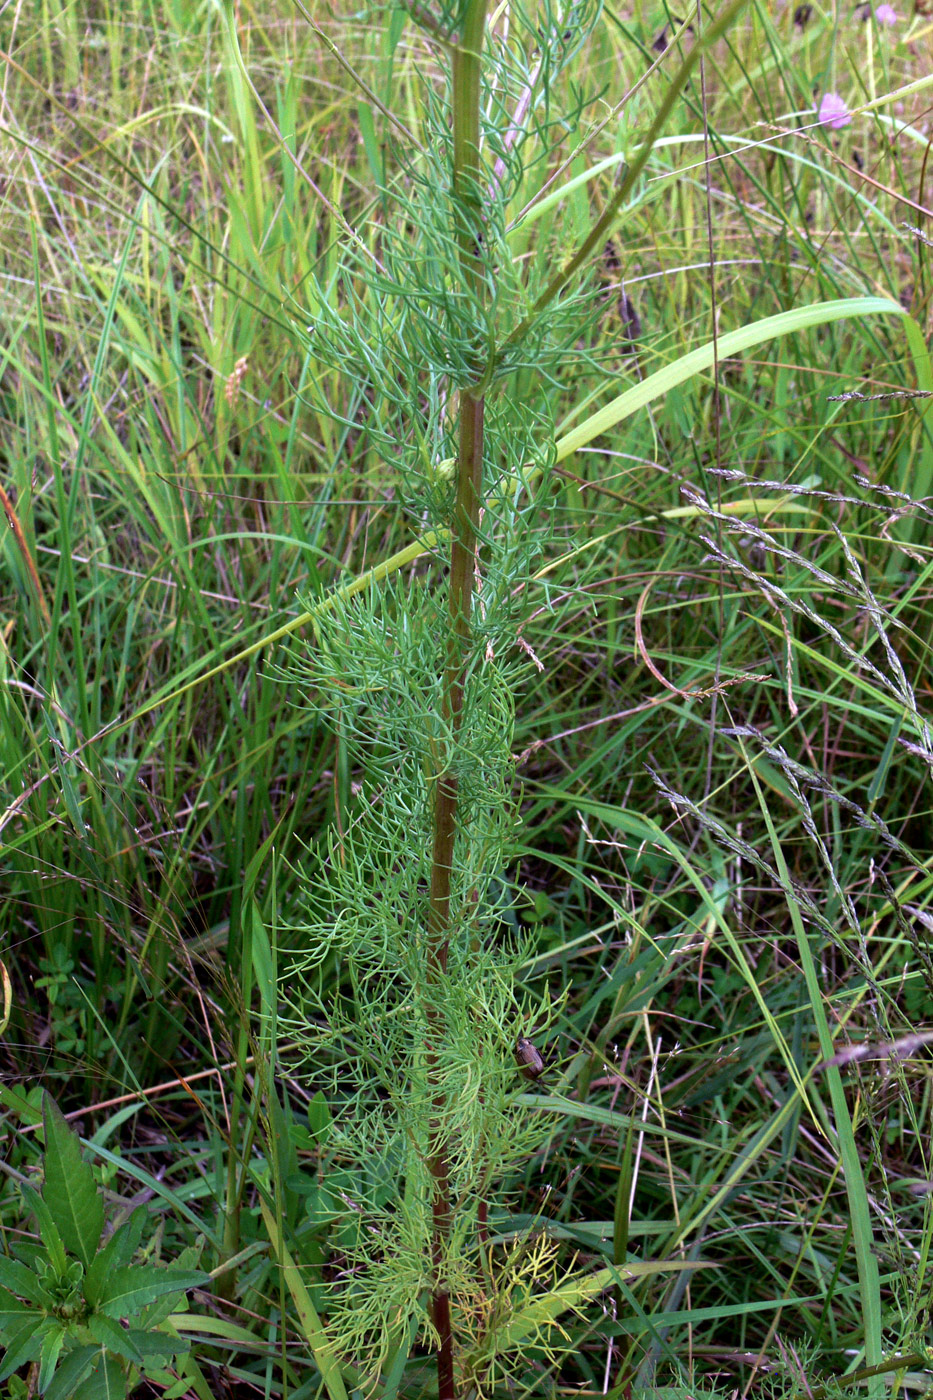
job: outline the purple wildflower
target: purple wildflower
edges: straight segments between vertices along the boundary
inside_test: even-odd
[[[900,17],[892,5],[888,3],[881,3],[875,10],[875,18],[879,26],[892,26],[899,22]]]
[[[837,129],[848,125],[852,120],[850,112],[844,100],[837,93],[825,93],[821,100],[818,111],[818,123]]]

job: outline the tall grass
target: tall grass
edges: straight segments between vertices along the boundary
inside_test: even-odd
[[[551,1092],[531,1095],[551,1130],[495,1228],[503,1239],[541,1229],[598,1264],[628,1265],[611,1303],[565,1318],[576,1352],[556,1375],[544,1347],[529,1350],[524,1389],[768,1385],[807,1392],[906,1355],[898,1385],[926,1386],[930,1174],[928,1050],[885,1050],[929,1019],[929,558],[930,433],[925,350],[930,314],[927,228],[928,20],[752,3],[684,95],[601,256],[602,299],[576,363],[552,384],[560,443],[559,537],[531,586],[522,637],[543,666],[516,717],[524,834],[514,870],[517,922],[539,933],[527,985],[548,1002],[566,988]],[[173,1248],[204,1227],[233,1312],[214,1319],[196,1394],[214,1365],[271,1393],[312,1393],[328,1366],[309,1322],[341,1257],[339,1189],[322,1205],[314,1169],[322,1150],[296,1085],[254,1082],[255,1027],[239,1009],[270,995],[269,947],[298,900],[291,858],[354,810],[354,774],[345,740],[295,708],[273,674],[283,627],[301,631],[295,599],[419,553],[394,488],[362,430],[368,396],[301,346],[308,272],[326,280],[349,233],[371,240],[377,177],[395,171],[394,126],[424,139],[418,83],[433,61],[411,25],[385,14],[308,18],[288,7],[43,2],[38,19],[13,6],[0,15],[6,152],[2,169],[4,489],[0,717],[3,960],[14,984],[0,1097],[10,1128],[28,1124],[40,1081],[81,1117],[114,1192],[151,1191]],[[609,5],[572,76],[595,99],[547,159],[548,195],[512,213],[514,247],[544,267],[586,236],[659,107],[690,17],[639,4],[630,15]],[[864,110],[838,131],[816,123],[816,105],[829,90]],[[730,349],[729,334],[785,312],[786,333]],[[403,1356],[383,1390],[419,1394],[430,1381]],[[665,1287],[630,1270],[637,1259],[683,1261]],[[294,1265],[284,1286],[263,1250],[271,1232]],[[278,1214],[243,1209],[274,1178]],[[686,378],[670,368],[712,341],[704,366]],[[882,1049],[837,1065],[830,1052],[856,1041]],[[830,321],[805,308],[848,298],[853,311]],[[4,1225],[20,1228],[20,1199],[5,1191]],[[9,1157],[13,1173],[31,1162],[28,1135]],[[558,629],[556,597],[576,604]]]

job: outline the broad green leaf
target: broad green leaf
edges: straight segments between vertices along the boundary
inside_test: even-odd
[[[69,1400],[126,1400],[127,1392],[127,1381],[121,1369],[113,1359],[103,1356],[97,1369],[85,1379]]]
[[[324,1146],[331,1135],[333,1125],[331,1110],[322,1092],[318,1091],[308,1103],[307,1112],[308,1125],[312,1136],[318,1146]]]
[[[31,1127],[37,1126],[41,1121],[41,1112],[30,1100],[24,1087],[19,1085],[0,1085],[0,1105],[14,1116],[20,1122]]]
[[[40,1195],[26,1183],[21,1189],[28,1208],[33,1212],[38,1224],[41,1237],[56,1274],[60,1279],[64,1277],[67,1267],[67,1260],[61,1235],[48,1207]]]
[[[0,1286],[40,1307],[52,1308],[54,1300],[43,1286],[34,1270],[19,1261],[0,1256]]]
[[[88,1318],[88,1330],[95,1341],[112,1353],[138,1366],[142,1366],[143,1358],[139,1350],[131,1340],[129,1332],[120,1326],[116,1321],[102,1313],[95,1313]]]
[[[35,1361],[39,1357],[46,1319],[43,1314],[33,1313],[15,1331],[11,1328],[11,1336],[0,1366],[0,1381],[4,1380],[23,1365]]]
[[[151,1266],[134,1266],[116,1270],[110,1275],[101,1291],[97,1309],[109,1317],[126,1318],[138,1312],[150,1303],[166,1294],[181,1293],[209,1282],[210,1276],[204,1272],[175,1269],[155,1269]]]
[[[159,1326],[174,1313],[183,1314],[189,1306],[187,1297],[183,1291],[165,1294],[145,1308],[138,1319],[139,1326],[150,1332]],[[202,1250],[203,1240],[196,1244],[186,1247],[174,1262],[173,1269],[178,1270],[197,1270]]]
[[[15,1328],[21,1324],[25,1315],[30,1311],[25,1303],[5,1288],[0,1288],[0,1338],[8,1336],[11,1328]]]
[[[39,1393],[44,1394],[54,1374],[67,1334],[67,1330],[62,1324],[55,1324],[47,1330],[42,1340],[38,1381]]]
[[[137,1349],[145,1362],[150,1364],[153,1360],[168,1363],[180,1354],[186,1353],[190,1346],[189,1342],[158,1331],[147,1331],[131,1328],[122,1331],[124,1337],[129,1339]],[[255,1343],[255,1337],[251,1337],[251,1342]]]
[[[103,1200],[97,1189],[91,1167],[84,1161],[78,1137],[69,1127],[54,1100],[47,1093],[44,1098],[45,1152],[44,1157],[45,1179],[41,1195],[56,1224],[66,1248],[80,1260],[86,1269],[90,1266],[100,1240],[104,1222]]]
[[[87,1273],[84,1288],[85,1299],[91,1307],[96,1307],[108,1276],[117,1269],[128,1266],[139,1245],[146,1219],[146,1210],[144,1206],[138,1206],[129,1219],[117,1228],[104,1246],[96,1255]]]
[[[100,1355],[99,1347],[83,1346],[70,1351],[62,1360],[44,1395],[44,1400],[71,1400],[75,1393],[77,1387],[86,1376]]]

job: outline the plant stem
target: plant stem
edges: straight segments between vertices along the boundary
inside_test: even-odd
[[[929,1368],[930,1358],[923,1350],[905,1354],[896,1354],[875,1365],[863,1367],[854,1372],[834,1376],[834,1385],[841,1388],[860,1384],[865,1380],[890,1372],[906,1370],[912,1368]],[[809,1400],[824,1400],[829,1392],[830,1386],[823,1385],[807,1390],[806,1394]]]
[[[434,1113],[428,1163],[433,1189],[432,1211],[433,1323],[438,1336],[438,1400],[453,1400],[455,1391],[450,1303],[444,1274],[451,1226],[449,1163],[444,1133],[445,1093],[440,1075],[440,1053],[443,1028],[438,988],[446,974],[451,928],[451,882],[459,803],[457,776],[452,762],[461,726],[465,683],[470,661],[472,599],[479,511],[482,491],[485,398],[460,390],[457,489],[452,517],[447,650],[443,683],[442,712],[448,739],[434,775],[433,843],[428,924],[428,1075],[433,1084]],[[452,61],[453,145],[452,212],[456,224],[461,276],[473,295],[481,295],[483,230],[479,156],[480,112],[480,66],[487,0],[468,0]]]

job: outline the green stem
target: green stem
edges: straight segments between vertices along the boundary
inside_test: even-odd
[[[913,1368],[929,1369],[931,1362],[931,1357],[922,1351],[905,1354],[896,1354],[875,1365],[867,1366],[853,1372],[834,1376],[833,1387],[845,1387],[861,1384],[864,1380],[888,1373],[903,1371]],[[825,1400],[829,1390],[828,1386],[822,1385],[806,1391],[807,1400]]]
[[[458,784],[453,762],[462,720],[463,701],[471,647],[471,621],[476,547],[483,475],[484,399],[462,389],[458,405],[459,425],[457,484],[451,532],[447,651],[443,681],[442,712],[448,739],[434,775],[433,843],[428,924],[427,1069],[433,1088],[434,1111],[428,1165],[432,1180],[432,1266],[433,1270],[432,1315],[438,1339],[438,1400],[455,1400],[452,1323],[445,1274],[452,1218],[449,1163],[445,1138],[446,1105],[440,1062],[443,1033],[442,986],[446,974],[451,932],[451,885],[459,803]],[[467,287],[478,297],[482,288],[483,224],[480,173],[480,68],[487,0],[468,0],[452,60],[453,143],[452,212],[456,223],[461,275]]]

